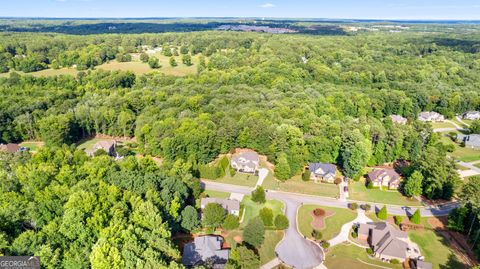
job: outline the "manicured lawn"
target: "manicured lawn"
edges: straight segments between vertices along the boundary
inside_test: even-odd
[[[282,191],[300,193],[314,195],[330,197],[338,197],[339,195],[338,190],[339,192],[338,186],[334,184],[324,183],[315,183],[312,181],[308,181],[306,182],[301,180],[301,176],[298,175],[284,182],[277,181],[274,177],[267,177],[263,184],[264,189],[280,190]]]
[[[229,197],[230,195],[230,193],[217,191],[209,190],[205,190],[204,193],[205,194],[209,197],[216,198],[220,198],[225,199]]]
[[[336,236],[340,231],[342,225],[355,219],[357,215],[356,212],[348,209],[334,208],[315,205],[304,205],[299,208],[297,217],[298,221],[298,227],[301,233],[306,236],[312,238],[311,234],[314,228],[311,225],[313,218],[310,214],[315,208],[321,208],[329,212],[335,212],[335,214],[325,219],[325,227],[321,231],[323,235],[323,240],[329,240]]]
[[[88,150],[92,149],[94,145],[98,142],[107,139],[95,138],[91,138],[93,139],[89,139],[80,141],[77,147],[78,149],[85,150],[87,149]]]
[[[354,181],[350,182],[349,187],[349,192],[350,196],[349,198],[353,200],[366,201],[380,203],[400,205],[413,206],[418,206],[422,204],[414,199],[410,199],[404,196],[398,191],[391,191],[376,189],[368,189],[365,185],[364,179],[360,179],[359,181]]]
[[[225,176],[224,177],[219,179],[213,180],[212,181],[229,184],[245,186],[254,187],[256,184],[258,180],[258,176],[252,174],[240,173],[236,173],[233,177],[227,172]]]
[[[480,160],[480,150],[471,149],[471,148],[462,147],[457,143],[453,142],[447,135],[449,134],[445,133],[440,133],[441,135],[441,142],[448,145],[452,143],[455,147],[455,148],[454,152],[450,153],[448,153],[448,155],[461,161],[467,162],[471,162],[476,160]]]
[[[95,69],[100,69],[108,71],[130,71],[136,74],[143,74],[154,71],[154,69],[151,69],[147,63],[144,63],[139,61],[123,62],[111,61],[111,62],[103,64],[99,66],[95,67]]]
[[[248,222],[250,220],[258,216],[261,209],[265,207],[272,209],[274,217],[279,214],[283,213],[284,204],[281,202],[277,200],[269,200],[264,204],[258,204],[252,201],[250,196],[245,196],[242,202],[245,212],[244,218],[242,224],[241,222],[241,227],[244,227]]]
[[[454,128],[456,127],[452,124],[448,122],[432,122],[431,125],[433,129],[438,128]]]
[[[382,266],[388,268],[400,269],[402,266],[401,264],[393,265],[393,264],[381,262],[380,260],[370,258],[368,255],[366,250],[351,244],[340,244],[329,249],[325,256],[325,266],[328,268],[340,268],[363,269],[381,268],[376,266]]]
[[[433,264],[433,269],[456,269],[469,268],[458,261],[456,257],[452,251],[449,247],[449,242],[443,237],[432,230],[428,229],[432,227],[428,224],[427,217],[421,220],[423,224],[427,229],[422,230],[410,231],[408,232],[409,238],[419,246],[422,254],[425,258],[425,260]]]
[[[22,147],[28,148],[31,152],[37,152],[39,148],[43,147],[44,146],[44,142],[38,141],[27,141],[20,143],[19,146]]]
[[[31,75],[37,77],[42,77],[60,75],[69,75],[76,76],[78,72],[79,71],[74,68],[63,68],[59,69],[47,69],[35,72],[27,73],[26,73],[19,71],[14,71],[17,73],[21,75]],[[0,77],[9,77],[11,73],[0,73]]]

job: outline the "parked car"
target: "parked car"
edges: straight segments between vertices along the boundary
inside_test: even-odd
[[[344,192],[348,192],[348,186],[344,186]]]

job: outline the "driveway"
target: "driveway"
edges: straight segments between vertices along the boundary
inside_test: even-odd
[[[330,246],[334,246],[343,242],[348,241],[349,236],[352,225],[356,223],[360,223],[364,224],[366,223],[373,222],[371,219],[366,216],[364,210],[361,209],[357,209],[357,216],[354,220],[343,225],[339,234],[335,237],[330,240],[329,239]]]
[[[275,250],[280,260],[286,264],[294,268],[310,269],[318,266],[322,263],[323,257],[323,253],[319,246],[315,243],[306,239],[298,233],[296,220],[297,210],[300,205],[298,201],[288,199],[284,199],[283,202],[285,203],[286,211],[285,213],[289,220],[290,225],[289,226],[282,241],[277,246]]]
[[[262,185],[264,180],[267,176],[269,172],[269,170],[265,168],[261,168],[259,171],[258,176],[259,177],[257,182],[256,185],[256,186],[260,186]]]

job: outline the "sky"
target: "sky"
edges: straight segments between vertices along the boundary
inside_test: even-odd
[[[255,17],[278,18],[306,18],[361,19],[442,20],[480,20],[480,0],[287,0],[158,0],[0,0],[0,17],[45,17],[68,18],[130,18],[153,17]]]

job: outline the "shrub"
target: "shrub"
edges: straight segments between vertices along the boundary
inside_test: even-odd
[[[373,249],[369,248],[366,249],[367,254],[372,255],[373,255],[374,252]]]
[[[223,225],[222,223],[222,228],[226,229],[227,230],[233,230],[238,228],[239,226],[239,218],[236,216],[232,214],[229,214],[224,220]]]
[[[288,218],[284,215],[282,214],[280,214],[276,216],[274,221],[276,229],[279,230],[284,230],[288,228],[289,226],[289,222]]]
[[[252,195],[251,200],[257,203],[258,203],[262,204],[266,202],[265,193],[265,192],[262,186],[258,186],[253,192],[252,190]]]
[[[237,171],[232,167],[229,168],[229,173],[231,177],[235,176],[235,175]]]
[[[421,220],[420,210],[418,208],[412,216],[411,215],[410,221],[415,224],[420,224]]]
[[[330,243],[326,241],[325,241],[321,243],[322,248],[327,249],[330,247]]]
[[[358,204],[356,203],[350,203],[349,206],[350,209],[353,210],[357,210],[358,208]]]
[[[358,233],[354,231],[353,230],[351,234],[352,238],[357,238],[358,237]]]
[[[368,211],[371,209],[371,205],[369,204],[363,204],[362,206],[363,210]]]
[[[219,168],[223,170],[226,170],[229,166],[230,161],[229,160],[225,155],[223,158],[222,157],[218,163]]]
[[[205,165],[199,165],[198,170],[201,178],[210,179],[218,179],[220,176],[221,175],[220,170],[219,168],[215,166]]]
[[[396,225],[400,225],[401,224],[403,219],[402,216],[394,216],[394,220]]]
[[[369,181],[367,185],[368,190],[369,189],[373,189],[374,187],[373,182],[371,181]]]
[[[317,240],[321,240],[323,236],[323,234],[319,231],[314,229],[311,234],[313,238],[314,237]]]
[[[214,228],[219,227],[221,226],[225,218],[226,213],[225,211],[220,204],[216,203],[208,203],[203,210],[203,219],[202,219],[204,227]]]
[[[320,208],[317,208],[313,210],[313,214],[316,216],[324,216],[326,214],[325,210],[324,210]]]
[[[259,215],[263,222],[265,226],[273,226],[273,214],[272,209],[265,207],[260,210]]]
[[[145,63],[147,63],[150,57],[149,56],[147,53],[141,53],[140,56],[140,60]]]
[[[311,176],[311,172],[309,170],[305,170],[302,175],[302,180],[305,181],[309,181]]]
[[[386,206],[383,206],[379,212],[377,213],[377,217],[382,220],[386,220],[388,217],[387,209]]]
[[[401,262],[397,259],[391,259],[390,262],[392,264],[398,264]]]
[[[155,57],[151,56],[153,57],[150,57],[148,61],[148,65],[151,67],[149,68],[156,69],[161,67],[159,63],[159,59]]]

